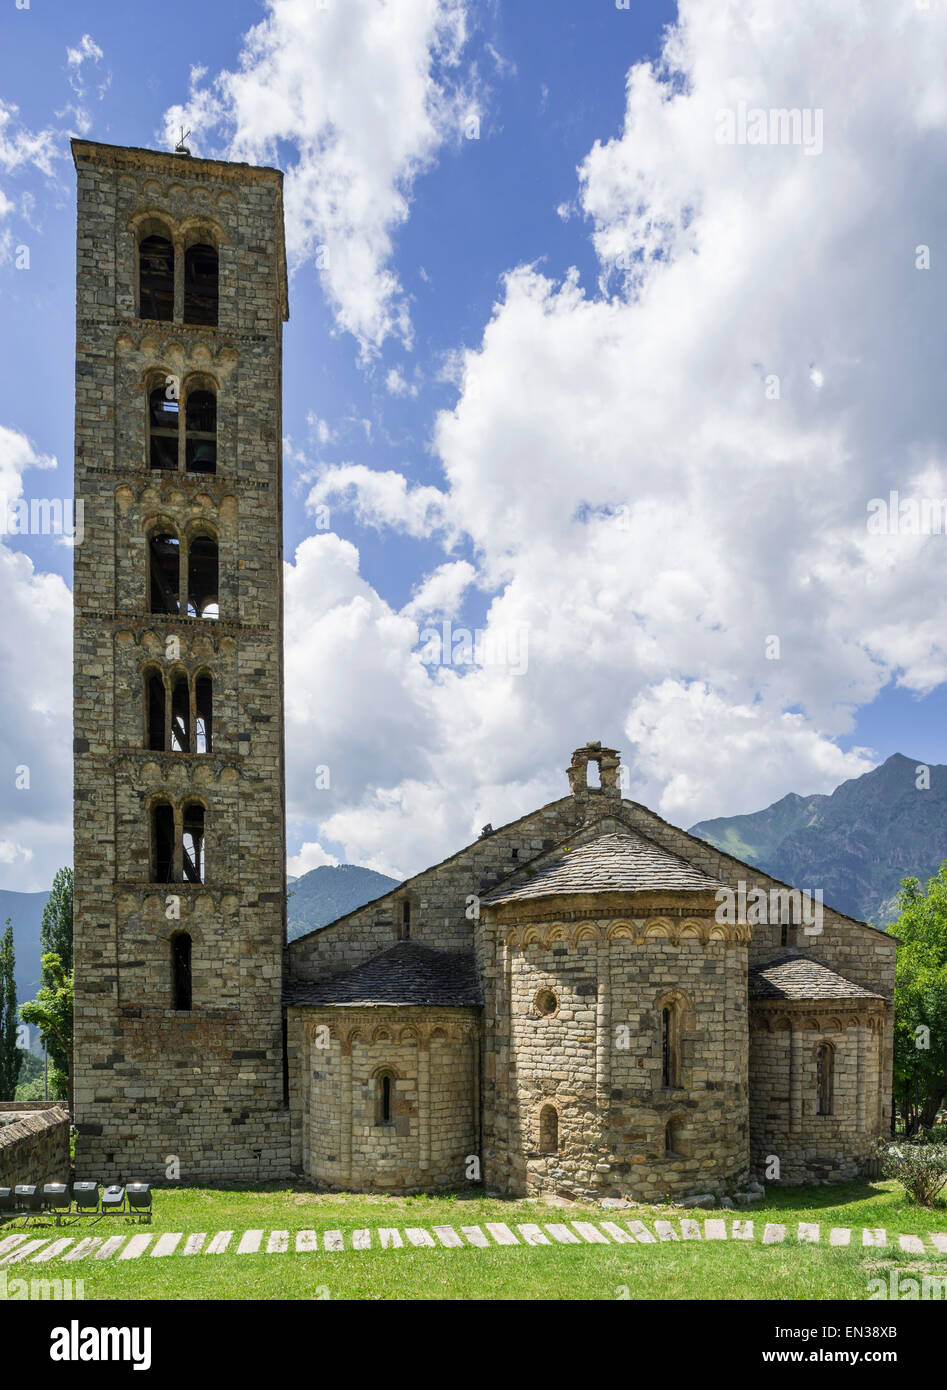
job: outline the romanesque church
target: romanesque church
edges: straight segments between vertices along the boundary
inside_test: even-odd
[[[75,1098],[78,1176],[132,1176],[202,1182],[304,1177],[327,1188],[390,1191],[462,1187],[481,1180],[502,1193],[657,1199],[732,1190],[750,1174],[791,1183],[862,1173],[890,1121],[895,940],[826,906],[814,920],[787,886],[676,828],[621,793],[619,751],[591,742],[573,752],[561,798],[495,830],[357,911],[287,945],[282,648],[281,334],[288,312],[281,173],[271,169],[78,140],[76,496],[85,499],[86,541],[75,551]]]

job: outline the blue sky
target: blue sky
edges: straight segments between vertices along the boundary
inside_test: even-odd
[[[289,844],[293,872],[340,859],[407,874],[463,844],[486,819],[498,824],[562,793],[570,749],[596,736],[623,749],[631,794],[678,823],[757,809],[789,791],[826,791],[898,751],[925,762],[947,762],[943,536],[866,535],[866,504],[876,496],[944,496],[942,356],[943,101],[929,55],[944,38],[940,12],[871,3],[836,45],[835,3],[719,5],[711,17],[694,4],[466,4],[461,0],[165,4],[149,31],[132,5],[33,2],[0,16],[0,492],[71,497],[75,190],[68,136],[164,149],[182,119],[195,153],[279,163],[286,170],[291,316],[283,336]],[[0,536],[11,599],[0,649],[0,887],[40,889],[70,852],[68,591],[72,552],[54,537]],[[795,107],[824,113],[824,149],[727,147],[714,138],[715,113],[743,102],[765,109]],[[445,622],[494,634],[528,633],[530,663],[430,664],[420,660],[416,629]],[[932,245],[931,269],[916,268],[917,245]],[[28,765],[31,788],[15,788],[15,768]]]

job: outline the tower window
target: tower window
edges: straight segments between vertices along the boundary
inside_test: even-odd
[[[541,1109],[539,1120],[539,1151],[545,1153],[554,1153],[558,1151],[559,1142],[558,1129],[558,1114],[555,1106],[548,1104]]]
[[[409,940],[411,935],[411,901],[405,900],[402,905],[401,940]]]
[[[212,751],[213,735],[213,682],[211,676],[203,675],[197,678],[195,685],[195,752],[199,754],[208,754]]]
[[[170,386],[156,386],[149,394],[149,464],[152,469],[170,471],[178,469],[179,401],[168,395]]]
[[[146,703],[147,747],[151,750],[163,750],[165,746],[165,717],[166,695],[164,682],[159,672],[151,671],[146,677]]]
[[[152,827],[152,881],[158,883],[169,883],[173,881],[174,867],[174,814],[171,805],[166,802],[159,802],[153,806],[151,815]]]
[[[216,541],[207,537],[199,536],[191,542],[188,554],[188,615],[203,618],[218,618],[218,549]]]
[[[834,1097],[834,1048],[829,1044],[823,1044],[818,1047],[816,1059],[817,1067],[818,1114],[822,1116],[829,1116],[833,1115]]]
[[[187,678],[182,675],[175,678],[172,691],[171,732],[171,751],[186,753],[190,751],[190,692]]]
[[[198,243],[188,248],[185,255],[184,322],[192,324],[216,326],[218,320],[218,254],[215,247],[206,243]]]
[[[190,935],[185,932],[175,933],[171,940],[172,992],[172,1008],[177,1011],[190,1011],[192,1007],[192,943]]]
[[[176,536],[164,533],[151,536],[149,543],[150,575],[150,612],[176,614],[179,610],[180,546]]]
[[[204,883],[205,859],[204,832],[205,815],[204,808],[200,803],[190,802],[185,805],[183,813],[183,874],[185,882]]]
[[[172,321],[174,309],[174,249],[170,240],[157,234],[143,238],[139,245],[139,314],[141,318],[163,321]]]
[[[216,473],[217,406],[214,392],[204,389],[190,391],[187,396],[185,414],[186,436],[186,468],[188,472],[210,474]]]

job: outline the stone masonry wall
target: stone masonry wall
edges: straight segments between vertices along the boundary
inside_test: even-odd
[[[304,1172],[314,1182],[332,1187],[400,1191],[463,1186],[469,1156],[477,1154],[477,1079],[479,1048],[478,1010],[416,1007],[320,1008],[290,1010],[301,1028],[305,1054],[302,1076],[309,1079],[302,1119]],[[378,1111],[378,1073],[386,1071],[392,1075],[392,1122],[380,1123]]]
[[[625,1196],[648,1201],[700,1191],[726,1192],[748,1169],[746,941],[711,937],[713,921],[668,901],[623,911],[616,901],[604,912],[589,896],[585,904],[537,913],[538,903],[520,905],[516,918],[498,924],[491,909],[487,928],[494,942],[495,966],[489,972],[485,1016],[497,1022],[487,1033],[484,1072],[484,1156],[488,1185],[516,1193],[552,1191],[584,1197]],[[661,1014],[664,1002],[679,1002],[682,1012],[680,1085],[668,1090],[662,1086]],[[540,1115],[550,1103],[558,1113],[559,1145],[555,1153],[541,1152]],[[535,1002],[544,989],[556,995],[556,1011],[544,1015]],[[676,1125],[674,1152],[664,1152],[667,1122]]]
[[[75,552],[75,1098],[79,1175],[162,1178],[173,1155],[183,1180],[283,1176],[289,1170],[289,1113],[284,1107],[281,989],[285,937],[281,533],[281,326],[286,310],[280,173],[275,171],[77,141],[73,144],[78,176],[76,422],[76,493],[85,503],[85,539]],[[179,266],[187,243],[209,239],[220,249],[218,326],[185,324],[178,301],[174,323],[137,317],[138,236],[157,231],[172,237]],[[213,388],[217,398],[217,472],[209,475],[149,469],[147,407],[151,384],[169,377]],[[147,540],[155,530],[177,535],[182,553],[181,589],[186,591],[187,547],[198,537],[217,539],[219,558],[219,619],[149,612]],[[146,746],[144,687],[152,671],[169,686],[178,675],[213,679],[214,727],[210,753],[151,751]],[[148,820],[155,798],[168,800],[179,817],[187,799],[204,805],[206,860],[203,884],[153,884]],[[183,929],[192,937],[193,1004],[187,1013],[171,1008],[171,935]]]
[[[852,1004],[824,1005],[772,1003],[752,1009],[750,1038],[751,1098],[751,1155],[755,1175],[763,1180],[789,1184],[848,1179],[864,1174],[884,1128],[881,1081],[883,1070],[884,1006],[879,1002],[864,1007]],[[817,1050],[825,1043],[834,1049],[833,1113],[818,1114]],[[778,1159],[778,1178],[772,1159]]]
[[[35,1108],[14,1102],[0,1103],[0,1187],[13,1187],[19,1184],[42,1184],[55,1181],[69,1182],[71,1170],[70,1149],[70,1117],[66,1106],[49,1106],[44,1102]],[[17,1114],[15,1123],[4,1123],[4,1115]]]

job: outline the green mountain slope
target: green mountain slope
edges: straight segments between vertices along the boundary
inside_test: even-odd
[[[288,935],[291,940],[322,926],[380,896],[398,885],[399,880],[356,865],[345,864],[338,866],[319,866],[289,883],[288,914]]]
[[[895,753],[878,767],[860,777],[844,782],[829,795],[787,795],[766,809],[752,814],[711,819],[692,826],[690,833],[798,888],[823,890],[825,904],[881,927],[894,918],[896,896],[901,878],[912,876],[926,882],[947,855],[947,765],[930,766],[930,789],[920,790],[916,785],[918,761]]]

